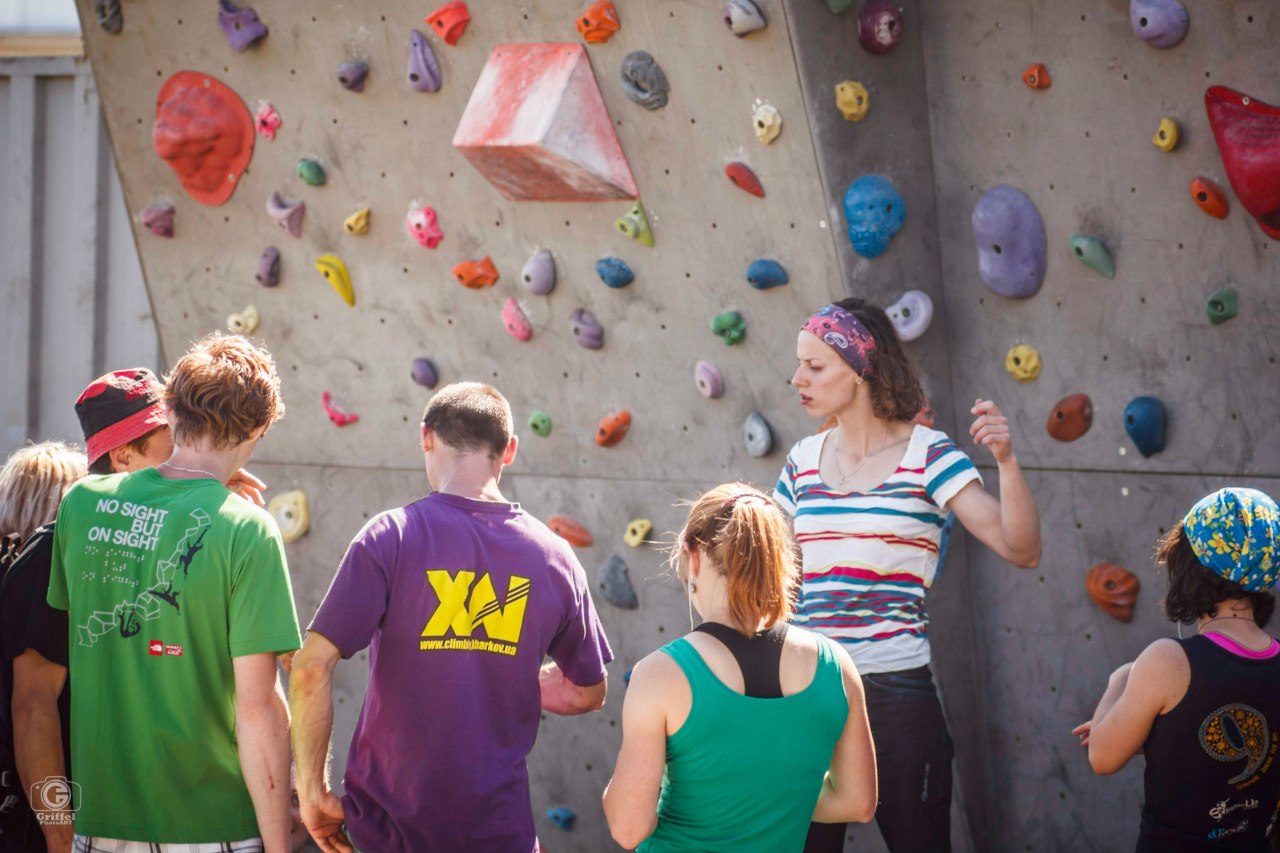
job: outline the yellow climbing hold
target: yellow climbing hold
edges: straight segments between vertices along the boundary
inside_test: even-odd
[[[625,543],[634,548],[638,547],[643,544],[646,538],[653,529],[653,525],[651,520],[647,518],[639,518],[632,520],[628,525],[624,537]]]
[[[1016,379],[1021,382],[1029,382],[1034,380],[1040,375],[1042,366],[1039,352],[1033,347],[1027,344],[1017,344],[1006,353],[1005,364],[1006,370]]]
[[[370,214],[370,208],[363,207],[350,215],[344,222],[344,230],[348,233],[354,235],[363,235],[367,234],[369,230]]]
[[[320,255],[316,262],[316,268],[326,279],[349,306],[355,306],[355,294],[348,270],[342,260],[336,256],[331,254]]]
[[[1168,117],[1162,117],[1157,130],[1153,138],[1153,144],[1165,152],[1173,151],[1179,140],[1179,128],[1176,122]]]

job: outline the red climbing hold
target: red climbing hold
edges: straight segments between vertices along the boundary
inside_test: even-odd
[[[725,174],[733,184],[757,197],[765,197],[765,192],[761,183],[750,167],[741,162],[732,162],[725,167]]]
[[[597,445],[604,447],[610,447],[619,443],[625,436],[629,430],[631,423],[631,416],[629,411],[623,410],[605,417],[599,427],[595,439]]]
[[[610,0],[596,0],[579,15],[576,27],[587,43],[606,43],[620,28],[620,23],[615,6]]]
[[[1269,237],[1280,240],[1280,107],[1268,104],[1226,87],[1214,86],[1207,90],[1205,96],[1206,110],[1228,179],[1238,199]]]
[[[449,45],[455,45],[463,34],[471,18],[468,8],[464,0],[452,0],[434,11],[423,20]]]
[[[453,139],[453,146],[510,201],[589,201],[638,198],[636,185],[593,73],[585,48],[580,44],[535,44],[500,44],[495,46],[477,81]]]
[[[231,197],[252,156],[255,137],[255,122],[248,109],[236,93],[224,84],[209,75],[194,71],[176,72],[165,82],[157,97],[157,110],[152,132],[153,149],[173,168],[185,190],[197,201],[212,206],[221,205]]]
[[[1215,182],[1203,177],[1197,177],[1191,181],[1190,192],[1194,201],[1201,210],[1212,217],[1219,219],[1225,219],[1229,211],[1229,206],[1225,193]]]
[[[1024,83],[1030,88],[1036,90],[1046,89],[1050,88],[1052,82],[1051,77],[1045,65],[1041,63],[1037,63],[1027,67],[1024,71],[1022,77]]]
[[[590,547],[593,543],[593,538],[590,532],[583,526],[567,516],[555,515],[547,519],[547,525],[550,530],[576,547]]]
[[[335,399],[329,391],[323,391],[322,396],[322,405],[327,415],[335,426],[343,427],[360,421],[359,415],[352,412],[343,404]]]

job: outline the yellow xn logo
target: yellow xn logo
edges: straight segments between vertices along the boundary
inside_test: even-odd
[[[483,627],[489,639],[515,643],[519,640],[530,588],[529,578],[510,576],[505,607],[499,605],[489,573],[483,574],[477,583],[475,571],[458,571],[455,578],[446,570],[426,570],[427,579],[440,600],[440,604],[423,629],[421,637],[443,637],[450,628],[458,637],[470,637],[477,624]]]

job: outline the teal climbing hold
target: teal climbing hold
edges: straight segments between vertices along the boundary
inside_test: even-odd
[[[1223,323],[1235,317],[1238,311],[1237,293],[1233,288],[1222,288],[1209,295],[1206,304],[1207,315],[1211,323],[1215,325]]]
[[[566,807],[555,807],[547,810],[546,817],[559,828],[566,832],[572,831],[576,818],[576,814],[570,809]]]
[[[1078,234],[1071,237],[1069,243],[1072,254],[1082,263],[1098,272],[1108,279],[1113,279],[1115,275],[1114,263],[1111,255],[1106,245],[1097,237],[1088,235]]]
[[[297,174],[304,182],[310,186],[322,186],[326,184],[327,180],[327,175],[322,165],[314,159],[304,158],[299,161],[297,167]]]

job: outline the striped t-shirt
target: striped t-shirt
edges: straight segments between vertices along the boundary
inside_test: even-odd
[[[967,455],[944,433],[916,425],[897,469],[880,485],[866,492],[842,493],[822,481],[819,472],[820,453],[829,431],[802,440],[792,448],[775,490],[775,498],[794,518],[794,531],[803,554],[802,600],[792,621],[839,641],[848,650],[862,673],[899,671],[926,665],[930,660],[924,595],[936,576],[947,502],[967,484],[982,479]]]

